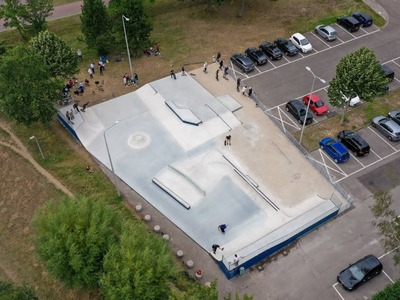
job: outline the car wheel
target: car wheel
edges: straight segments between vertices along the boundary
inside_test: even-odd
[[[358,155],[359,154],[355,151],[354,150],[353,155],[357,157]]]
[[[298,122],[301,126],[302,124],[302,122],[299,118]]]
[[[388,136],[389,141],[392,141],[393,140],[391,136]]]
[[[370,124],[372,125],[372,127],[376,128],[376,124],[374,123]]]
[[[314,30],[315,34],[318,34],[318,30],[316,29]]]
[[[338,163],[338,161],[335,157],[334,162],[337,163]]]
[[[327,41],[329,41],[328,37],[323,38]]]
[[[284,54],[288,56],[290,54],[288,52],[284,52],[286,53]]]
[[[323,145],[320,145],[320,149],[324,149]]]
[[[289,108],[287,107],[286,106],[286,111],[289,112]]]

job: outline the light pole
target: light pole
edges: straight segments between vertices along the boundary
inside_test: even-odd
[[[31,136],[30,139],[30,140],[35,139],[37,146],[42,157],[42,159],[46,159],[45,158],[43,154],[42,150],[37,138],[35,136]]]
[[[302,126],[301,134],[299,142],[301,145],[305,127],[307,116],[308,113],[311,100],[311,96],[314,89],[315,79],[318,78],[323,84],[327,82],[323,79],[315,75],[312,71],[310,67],[306,66],[305,69],[312,74],[313,78],[312,84],[311,91],[309,95],[309,99],[307,104],[306,111]]]
[[[128,42],[126,31],[125,25],[125,21],[129,21],[129,18],[125,17],[127,16],[122,15],[123,27],[124,31],[125,39],[127,50],[128,57],[130,69],[130,74],[131,78],[133,76],[133,72],[132,67],[130,54]]]
[[[119,120],[117,120],[117,121],[106,129],[104,130],[103,135],[105,142],[107,152],[109,160],[111,166],[112,174],[113,172],[114,181],[116,189],[118,196],[120,196],[120,192],[118,186],[118,184],[116,176],[113,165],[109,149],[106,137],[106,132],[119,123]]]

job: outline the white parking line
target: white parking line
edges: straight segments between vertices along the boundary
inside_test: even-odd
[[[380,160],[382,158],[375,152],[371,149],[369,150],[376,155]]]
[[[386,141],[386,139],[382,138],[382,137],[381,135],[376,133],[373,129],[370,128],[370,126],[366,127],[368,128],[383,141],[395,151],[397,152],[397,149],[395,148]]]
[[[388,274],[383,270],[382,271],[391,282],[394,283],[394,282]]]
[[[272,60],[269,60],[269,62],[272,66],[273,68],[277,68],[276,67],[272,62]]]
[[[343,39],[342,41],[338,36],[337,38],[340,42],[344,43]]]
[[[332,286],[342,300],[345,300],[338,290],[337,291],[336,286],[339,284],[337,283],[333,284]]]
[[[400,64],[399,64],[393,60],[392,61],[393,63],[400,67]]]
[[[295,126],[292,125],[292,127],[294,127],[299,130],[300,130],[300,128],[297,123],[292,120],[290,116],[286,113],[286,111],[280,108],[277,109],[284,114]]]
[[[277,110],[279,111],[279,116],[281,113],[281,111],[286,115],[291,122],[293,122],[294,125],[291,124],[286,121],[285,122],[281,116],[278,117],[269,113],[270,116],[282,122],[281,123],[281,124],[285,124],[294,128],[298,130],[300,130],[300,129],[297,125],[297,123],[295,123],[284,113],[285,112],[281,110]]]
[[[263,71],[259,71],[261,70],[257,68],[257,66],[254,68],[259,72],[261,73]]]
[[[325,40],[313,31],[311,33],[315,36],[323,43],[328,47],[330,48],[331,46],[325,42]]]
[[[364,167],[366,166],[362,163],[360,161],[357,157],[356,155],[351,154],[352,157],[363,167]]]
[[[378,258],[379,260],[384,257],[388,255],[399,248],[400,246],[397,246],[397,247],[387,252],[379,257]]]

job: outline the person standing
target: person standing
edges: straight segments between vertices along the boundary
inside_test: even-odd
[[[206,73],[207,73],[207,71],[208,65],[206,61],[203,66],[203,72]]]
[[[224,72],[223,76],[226,80],[227,78],[229,68],[227,65],[224,69]]]
[[[136,73],[134,73],[134,77],[133,82],[134,80],[134,85],[137,85],[135,86],[139,85],[139,81],[138,74]]]
[[[75,119],[73,111],[73,109],[71,109],[69,114],[72,121],[73,120]]]
[[[222,70],[223,68],[223,64],[224,66],[222,58],[219,62],[219,69]]]
[[[91,79],[93,79],[93,70],[90,68],[88,68],[88,73]]]
[[[94,63],[91,63],[90,66],[91,70],[92,68],[92,73],[95,74],[95,67]]]
[[[182,74],[180,75],[185,76],[186,76],[185,69],[183,65],[181,70],[182,72]]]
[[[237,91],[240,92],[241,78],[238,77],[237,80],[236,84],[237,82]]]
[[[242,94],[245,95],[246,95],[247,89],[247,85],[245,85],[242,89]]]
[[[171,78],[175,79],[176,81],[176,76],[174,70],[171,70]]]
[[[216,74],[216,80],[219,81],[219,71],[221,70],[217,69]]]
[[[218,230],[222,232],[223,233],[225,233],[225,231],[227,227],[227,225],[226,224],[222,224],[218,226]]]
[[[221,58],[221,54],[222,53],[218,52],[216,57],[216,61],[219,62]]]
[[[252,97],[253,92],[252,87],[249,87],[248,92],[248,97]]]
[[[231,145],[231,135],[227,135],[229,136],[226,136],[227,145]]]

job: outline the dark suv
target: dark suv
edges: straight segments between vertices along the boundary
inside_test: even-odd
[[[368,143],[358,134],[348,130],[344,130],[339,132],[338,136],[338,140],[344,144],[355,156],[362,156],[367,155],[370,151],[370,147]]]
[[[272,60],[278,60],[282,58],[282,53],[281,51],[276,45],[269,42],[264,42],[258,47]]]
[[[349,16],[345,16],[337,18],[337,23],[346,29],[351,32],[355,32],[359,30],[361,26],[361,24],[358,20],[353,17]]]
[[[395,74],[393,70],[389,67],[385,65],[381,65],[381,68],[385,74],[386,77],[391,81],[393,81],[395,76]]]
[[[307,111],[307,117],[306,114],[307,107],[302,103],[298,100],[296,99],[288,102],[287,102],[286,106],[286,110],[292,114],[300,124],[304,124],[304,119],[307,125],[312,123],[313,121],[313,117],[311,113]]]

